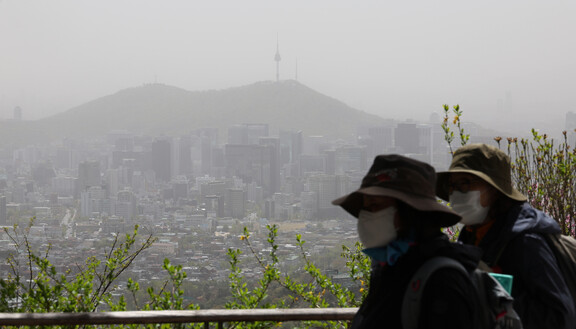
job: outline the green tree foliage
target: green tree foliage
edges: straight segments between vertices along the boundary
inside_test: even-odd
[[[157,240],[151,235],[142,238],[138,236],[138,225],[132,233],[122,236],[116,235],[103,259],[93,256],[86,259],[85,263],[62,273],[49,261],[50,245],[42,252],[37,251],[28,238],[29,231],[33,224],[32,220],[26,228],[15,227],[5,230],[15,246],[15,251],[7,259],[12,273],[6,278],[0,279],[0,312],[84,312],[142,310],[185,310],[200,309],[197,305],[185,303],[183,284],[187,274],[180,265],[173,265],[167,258],[162,265],[168,276],[162,285],[146,287],[146,300],[137,297],[143,293],[139,283],[131,278],[127,279],[127,293],[118,297],[111,295],[117,280],[141,253]],[[314,264],[305,248],[305,242],[300,235],[295,236],[302,265],[290,274],[283,267],[283,261],[278,255],[278,226],[267,226],[267,254],[255,249],[248,229],[244,228],[240,239],[245,250],[230,248],[228,252],[230,270],[229,279],[230,297],[223,307],[230,309],[329,307],[358,307],[367,294],[370,269],[370,259],[361,253],[361,246],[358,242],[351,248],[343,246],[342,254],[350,279],[347,286],[337,282]],[[335,321],[326,322],[310,321],[297,324],[302,328],[346,328],[346,323]],[[253,323],[231,323],[229,328],[256,328],[285,327],[282,323],[257,322]],[[259,279],[245,278],[245,271],[258,267]],[[145,327],[180,327],[185,325],[155,325]],[[185,326],[198,329],[201,324]],[[24,258],[25,264],[18,263]]]
[[[250,285],[242,273],[240,257],[244,252],[240,249],[228,249],[228,253],[231,272],[229,276],[232,300],[226,304],[226,308],[233,309],[308,307],[316,308],[337,307],[358,307],[366,296],[370,267],[370,259],[361,253],[361,247],[358,242],[353,249],[343,246],[342,256],[347,260],[346,265],[349,271],[349,276],[358,290],[353,291],[336,282],[332,278],[325,274],[311,261],[304,247],[305,242],[299,233],[296,237],[296,242],[300,250],[300,256],[304,263],[300,274],[305,274],[308,278],[294,279],[299,273],[292,275],[280,270],[280,260],[278,256],[278,245],[276,241],[278,230],[276,225],[269,225],[267,242],[270,247],[270,251],[266,257],[261,257],[252,245],[250,233],[245,227],[244,233],[240,238],[244,243],[249,252],[256,260],[262,274],[256,284]],[[302,327],[345,328],[347,323],[310,321],[304,323]],[[233,327],[242,328],[269,328],[271,323],[236,323]],[[270,292],[275,287],[280,287],[282,292],[274,297],[270,296]]]
[[[126,234],[123,238],[116,236],[108,252],[102,261],[95,257],[88,257],[84,264],[79,265],[75,268],[69,268],[63,273],[59,273],[57,269],[49,260],[49,253],[51,246],[47,247],[43,254],[36,251],[28,239],[28,234],[33,222],[21,231],[17,226],[5,230],[15,247],[15,252],[6,259],[12,271],[8,277],[0,279],[0,312],[93,312],[98,310],[100,306],[108,303],[111,299],[110,291],[115,281],[132,263],[137,256],[151,245],[155,240],[152,236],[149,236],[137,245],[138,226],[131,234]],[[19,264],[22,259],[26,260],[26,264]]]

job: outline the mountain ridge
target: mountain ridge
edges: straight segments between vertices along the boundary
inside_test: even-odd
[[[49,142],[64,138],[85,138],[102,136],[111,131],[118,130],[126,130],[136,134],[160,135],[172,135],[185,134],[194,129],[206,127],[217,128],[222,132],[231,125],[243,123],[269,123],[271,132],[282,130],[300,130],[307,134],[313,134],[344,138],[353,136],[358,126],[378,124],[385,121],[383,118],[355,109],[336,99],[320,93],[294,80],[285,80],[277,82],[267,81],[258,82],[248,85],[220,90],[190,91],[177,87],[157,83],[123,89],[113,94],[95,99],[53,116],[33,121],[12,122],[0,122],[0,138],[6,142],[13,144]]]

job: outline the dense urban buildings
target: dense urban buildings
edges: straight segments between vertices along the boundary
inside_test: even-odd
[[[319,220],[346,216],[330,205],[332,199],[357,187],[372,158],[379,153],[400,153],[429,162],[439,168],[445,167],[449,159],[449,153],[439,123],[395,122],[391,120],[384,125],[369,127],[359,127],[355,140],[328,140],[322,136],[304,136],[301,131],[281,131],[273,135],[266,123],[240,123],[229,127],[223,139],[216,129],[197,129],[184,136],[138,136],[126,131],[114,131],[96,141],[65,140],[47,147],[30,146],[4,151],[1,158],[0,195],[0,222],[10,225],[20,219],[13,210],[25,208],[64,206],[77,209],[77,218],[114,219],[135,224],[145,218],[151,220],[172,217],[177,213],[189,220],[202,214],[206,222],[223,218],[242,219],[251,214],[270,220]]]
[[[226,249],[240,244],[238,237],[246,226],[251,232],[265,232],[268,223],[280,224],[284,233],[306,233],[312,253],[323,254],[330,248],[338,249],[344,243],[353,244],[357,239],[353,221],[337,207],[330,204],[332,200],[358,187],[374,156],[383,153],[399,153],[431,163],[440,170],[446,168],[451,157],[441,129],[439,115],[434,115],[428,123],[388,121],[380,126],[358,127],[356,136],[348,140],[330,140],[324,136],[303,134],[301,130],[272,132],[267,123],[240,123],[230,126],[225,133],[213,128],[196,129],[182,136],[143,136],[124,131],[112,131],[98,139],[86,140],[65,140],[44,146],[32,145],[15,149],[2,149],[0,153],[0,226],[24,225],[33,217],[35,222],[30,231],[31,241],[41,246],[53,245],[51,260],[61,265],[80,264],[88,256],[105,252],[107,243],[115,234],[131,232],[136,225],[160,238],[129,275],[140,279],[157,277],[164,257],[185,265],[190,280],[226,280],[226,266],[214,266],[226,260]],[[278,238],[289,253],[297,253],[289,236]],[[6,253],[15,246],[4,233],[0,253]],[[4,265],[0,270],[10,270]]]

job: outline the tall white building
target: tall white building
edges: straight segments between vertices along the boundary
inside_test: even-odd
[[[109,211],[109,200],[106,199],[106,191],[100,186],[92,186],[81,192],[80,196],[81,202],[81,216],[85,217],[89,217],[96,213],[101,213]]]
[[[129,220],[134,218],[137,214],[137,202],[133,192],[129,190],[118,191],[115,211],[115,215]]]

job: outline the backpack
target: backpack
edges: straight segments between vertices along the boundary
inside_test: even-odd
[[[424,288],[429,277],[438,269],[448,267],[457,269],[469,277],[477,293],[479,309],[478,316],[474,321],[478,328],[517,329],[522,329],[521,320],[513,308],[513,299],[507,291],[487,272],[477,268],[471,276],[466,270],[461,263],[451,258],[441,256],[428,259],[416,272],[411,279],[404,295],[402,307],[402,323],[404,329],[417,329],[420,311],[420,305]]]
[[[562,234],[542,234],[545,240],[552,251],[556,259],[558,267],[563,277],[568,288],[573,301],[573,304],[576,308],[576,238]],[[494,263],[496,263],[506,247],[506,245],[500,252]]]
[[[558,266],[562,274],[574,302],[575,307],[576,305],[576,241],[573,237],[560,234],[548,234],[544,235],[556,258]]]

